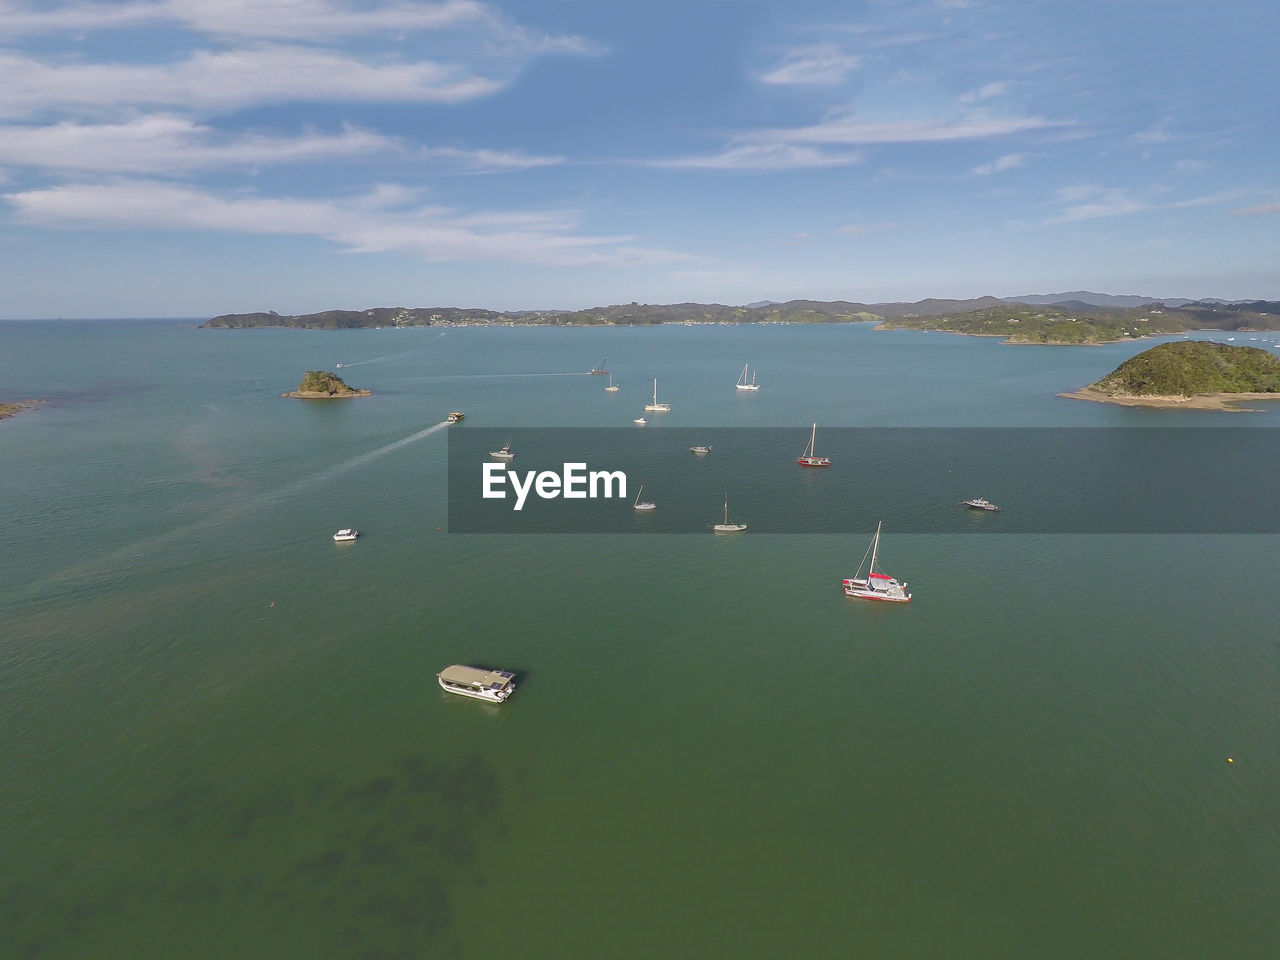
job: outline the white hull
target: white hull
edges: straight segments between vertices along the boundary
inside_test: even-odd
[[[861,579],[845,579],[843,583],[844,593],[848,597],[891,602],[911,602],[911,595],[904,592],[899,588],[873,590],[868,587],[866,581]]]
[[[669,404],[661,403],[652,403],[644,405],[644,412],[669,412],[671,408]]]
[[[637,418],[633,420],[633,423],[640,425],[645,425],[648,421],[644,418]]]
[[[620,386],[607,386],[605,389],[606,392],[617,392],[620,390]]]
[[[514,684],[510,684],[510,689],[502,691],[478,691],[447,685],[442,679],[438,678],[439,685],[446,692],[495,704],[504,702],[514,690]]]
[[[507,461],[515,460],[515,454],[510,452],[496,451],[491,451],[489,456],[493,459]]]
[[[656,504],[651,502],[647,502],[645,503],[639,503],[634,505],[634,510],[638,512],[648,512],[656,509]]]
[[[359,534],[357,530],[346,530],[344,529],[333,535],[334,542],[353,542],[358,538]]]
[[[744,531],[748,528],[746,524],[717,524],[713,526],[713,532],[718,534],[735,533]]]
[[[750,384],[737,384],[736,389],[740,391],[755,392],[760,389],[758,385]]]

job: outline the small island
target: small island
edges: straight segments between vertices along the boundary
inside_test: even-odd
[[[14,416],[23,411],[32,408],[43,401],[38,400],[26,400],[18,402],[0,402],[0,420]]]
[[[354,397],[367,397],[372,395],[371,391],[351,388],[336,374],[323,371],[307,371],[297,390],[281,395],[287,398],[314,399],[328,399]]]
[[[1262,349],[1204,341],[1181,341],[1162,344],[1130,358],[1102,379],[1080,390],[1058,395],[1062,397],[1131,406],[1240,411],[1244,408],[1235,405],[1242,401],[1280,398],[1280,358]]]

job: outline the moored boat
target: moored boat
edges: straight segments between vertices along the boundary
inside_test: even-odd
[[[490,457],[494,459],[507,461],[514,460],[516,455],[510,448],[510,443],[507,443],[498,450],[490,452]]]
[[[653,381],[653,392],[651,402],[645,405],[644,410],[647,412],[669,412],[671,408],[669,404],[665,403],[660,403],[657,398],[657,381],[655,377]]]
[[[609,382],[605,389],[606,392],[618,392],[621,386],[613,384],[612,379],[611,373],[609,373]]]
[[[500,703],[507,699],[515,690],[515,674],[508,671],[490,670],[464,665],[451,665],[440,672],[437,676],[440,687],[448,692],[493,703]]]
[[[816,422],[814,422],[811,434],[811,439],[803,454],[797,458],[797,463],[806,467],[826,467],[830,466],[830,460],[826,457],[819,457],[815,455],[816,428]]]
[[[711,445],[695,445],[690,447],[691,452],[698,455],[705,455],[711,452]]]
[[[633,505],[633,509],[638,512],[648,512],[656,509],[656,503],[649,501],[641,501],[640,497],[642,493],[644,485],[641,484],[635,501]]]
[[[334,542],[348,542],[355,541],[359,536],[358,530],[347,528],[342,528],[333,535]]]
[[[962,501],[958,504],[973,509],[977,509],[987,511],[1000,511],[1001,507],[983,498],[980,497]]]
[[[740,391],[755,392],[760,389],[756,382],[756,376],[753,371],[749,383],[747,379],[748,368],[749,364],[745,364],[742,373],[736,385],[736,389]]]
[[[720,534],[741,532],[747,530],[747,524],[743,523],[730,523],[727,508],[727,495],[726,495],[722,522],[717,524],[713,525],[712,529],[714,533]]]
[[[868,551],[870,558],[867,576],[861,577],[862,566],[860,565],[855,575],[842,581],[843,589],[846,596],[864,599],[894,602],[911,602],[912,596],[905,591],[906,582],[900,582],[877,569],[878,549],[882,524],[878,523],[876,532]],[[868,558],[864,555],[863,563]]]

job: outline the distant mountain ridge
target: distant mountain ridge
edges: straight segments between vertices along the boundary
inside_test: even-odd
[[[929,298],[914,302],[861,303],[846,301],[793,300],[783,303],[761,300],[752,305],[734,306],[714,303],[640,304],[635,302],[577,310],[541,310],[497,311],[480,308],[438,307],[379,307],[362,310],[330,310],[304,315],[282,315],[273,311],[215,316],[200,326],[208,328],[253,328],[348,329],[469,324],[496,325],[522,324],[584,326],[731,323],[821,323],[866,321],[925,321],[930,318],[957,318],[969,316],[985,323],[992,318],[1017,322],[1020,318],[1007,310],[1032,306],[1041,308],[1041,313],[1025,319],[1042,319],[1050,312],[1074,311],[1094,319],[1100,312],[1156,307],[1151,312],[1159,316],[1161,306],[1177,311],[1191,310],[1210,327],[1245,326],[1250,321],[1219,314],[1219,307],[1233,314],[1280,315],[1280,302],[1244,301],[1233,305],[1214,300],[1196,301],[1103,295],[1083,291],[1070,294],[1036,295],[1034,304],[1022,299],[988,296],[966,299]],[[1101,298],[1134,303],[1125,307],[1093,302]],[[1190,329],[1193,322],[1190,314],[1179,318],[1179,329]],[[926,321],[906,325],[932,329],[940,328]],[[1166,322],[1151,323],[1152,332]],[[1136,318],[1145,324],[1156,318]],[[1254,329],[1273,324],[1265,321]],[[955,324],[945,329],[963,329]]]

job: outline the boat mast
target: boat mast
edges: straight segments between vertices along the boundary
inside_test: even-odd
[[[876,568],[875,566],[878,547],[878,543],[882,522],[878,523],[876,534],[873,539],[871,561],[868,576],[869,580],[874,573]]]
[[[728,525],[727,512],[727,492],[724,503],[724,520],[723,522],[726,527]]]
[[[657,383],[656,378],[653,381],[653,396],[652,401],[653,405],[657,406],[657,400],[656,385]]]
[[[808,455],[813,458],[815,452],[816,430],[816,422],[814,422],[811,434],[811,441],[809,446]]]
[[[635,501],[633,505],[638,505],[643,489],[643,484],[641,484]]]

